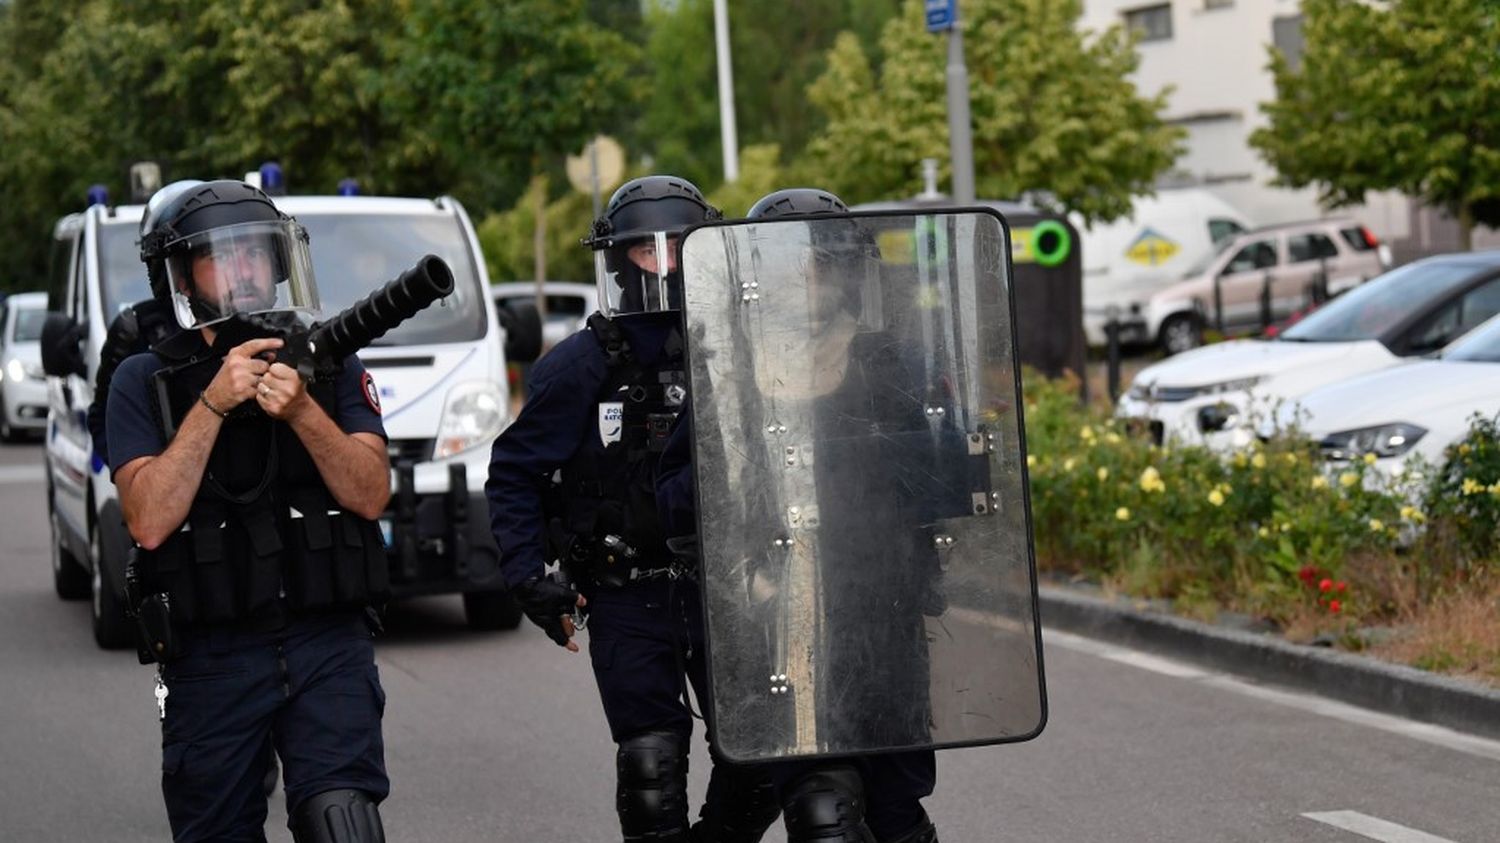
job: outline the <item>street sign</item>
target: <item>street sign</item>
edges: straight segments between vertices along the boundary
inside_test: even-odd
[[[954,27],[957,16],[957,0],[925,0],[926,25],[929,32],[934,33],[950,30]]]

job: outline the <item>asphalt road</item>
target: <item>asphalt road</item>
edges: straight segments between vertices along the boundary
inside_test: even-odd
[[[1382,841],[1421,843],[1500,841],[1500,744],[1366,712],[1043,629],[1051,719],[1043,736],[1029,744],[942,752],[938,793],[927,802],[946,843],[989,841]],[[529,627],[514,633],[476,634],[464,630],[457,598],[433,598],[396,606],[377,656],[389,700],[384,730],[393,792],[382,812],[392,841],[619,841],[613,813],[613,755],[585,656],[565,654]],[[87,603],[61,603],[51,589],[41,447],[0,445],[0,780],[0,841],[140,841],[168,839],[158,784],[160,758],[151,669],[137,664],[133,654],[96,650],[89,631]],[[289,840],[279,794],[268,823],[270,840]],[[701,799],[706,759],[700,744],[693,760],[693,796]]]

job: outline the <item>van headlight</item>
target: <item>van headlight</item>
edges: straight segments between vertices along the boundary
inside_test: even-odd
[[[1390,424],[1333,433],[1323,438],[1320,443],[1320,450],[1325,458],[1336,461],[1349,461],[1360,458],[1367,454],[1374,454],[1379,458],[1398,457],[1406,453],[1427,433],[1426,429],[1407,423]]]
[[[442,414],[434,447],[433,460],[443,459],[482,445],[488,445],[503,429],[508,421],[509,409],[506,404],[504,393],[492,383],[479,381],[458,384],[448,394]]]
[[[25,376],[25,370],[22,361],[13,357],[5,368],[6,376],[14,382],[21,382]]]

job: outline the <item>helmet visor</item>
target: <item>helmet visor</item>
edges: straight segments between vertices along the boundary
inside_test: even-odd
[[[655,312],[680,309],[682,288],[679,258],[678,234],[659,230],[648,236],[596,250],[596,278],[600,303],[606,315]]]
[[[251,222],[217,228],[195,234],[165,245],[165,265],[177,320],[186,330],[209,326],[237,314],[250,314],[271,311],[318,311],[319,304],[305,230],[293,220]]]

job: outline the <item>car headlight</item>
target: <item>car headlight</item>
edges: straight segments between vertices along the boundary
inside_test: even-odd
[[[1263,376],[1255,376],[1245,378],[1223,381],[1196,387],[1196,396],[1207,396],[1249,390],[1263,380]]]
[[[1264,376],[1254,376],[1196,386],[1176,386],[1164,385],[1157,382],[1142,384],[1138,381],[1132,384],[1127,396],[1135,400],[1171,403],[1184,401],[1195,398],[1242,391],[1247,390],[1264,380]]]
[[[23,380],[25,376],[25,369],[21,360],[13,358],[6,367],[6,374],[12,381],[19,382]]]
[[[433,459],[443,459],[481,445],[488,445],[504,428],[508,420],[508,409],[503,392],[493,383],[476,381],[463,383],[450,390],[443,410],[434,449]]]
[[[1320,449],[1327,459],[1338,461],[1348,461],[1361,458],[1366,454],[1374,454],[1379,458],[1398,457],[1406,453],[1427,433],[1426,429],[1407,423],[1390,424],[1333,433],[1323,438],[1320,443]]]

